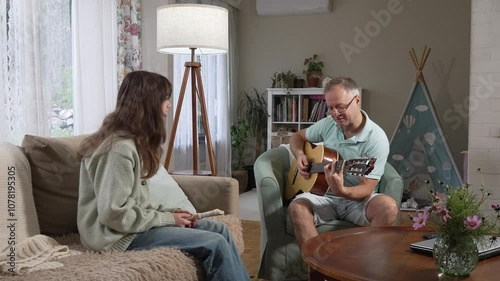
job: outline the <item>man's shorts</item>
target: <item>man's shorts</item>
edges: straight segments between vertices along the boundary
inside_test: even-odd
[[[360,226],[367,226],[371,224],[366,217],[366,209],[368,204],[371,199],[382,194],[374,193],[371,196],[363,201],[354,201],[331,195],[320,196],[307,192],[297,195],[293,201],[301,200],[305,200],[309,202],[314,215],[314,222],[316,226],[326,223],[328,221],[338,219],[347,221]]]

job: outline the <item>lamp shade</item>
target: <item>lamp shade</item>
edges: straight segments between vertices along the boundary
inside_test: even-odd
[[[195,48],[195,54],[217,54],[226,53],[228,49],[228,10],[218,6],[198,4],[173,4],[162,6],[157,9],[157,50],[162,53],[179,54],[191,54],[191,48]]]

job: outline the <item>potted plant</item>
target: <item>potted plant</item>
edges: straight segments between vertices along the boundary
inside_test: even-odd
[[[233,152],[237,152],[236,153],[237,160],[233,162],[232,169],[232,177],[239,181],[239,193],[242,193],[246,191],[248,184],[248,173],[245,168],[244,157],[245,148],[248,141],[250,128],[245,122],[244,120],[239,120],[238,122],[232,125],[230,129],[231,137],[231,144]]]
[[[302,72],[306,75],[309,87],[316,87],[318,86],[320,77],[321,77],[324,66],[323,62],[319,60],[319,55],[315,54],[311,57],[307,58],[304,60],[304,64],[307,68]]]
[[[296,75],[289,70],[288,72],[275,72],[272,78],[270,79],[273,81],[272,86],[272,88],[293,88],[294,86],[294,82],[296,78]]]
[[[247,165],[246,168],[248,172],[248,180],[249,178],[248,188],[252,188],[255,187],[255,183],[253,175],[253,164],[256,158],[266,149],[267,139],[267,122],[269,116],[267,106],[267,101],[264,93],[259,93],[257,89],[251,87],[249,90],[241,92],[240,103],[238,109],[240,118],[244,118],[249,128],[250,141],[249,146],[254,148],[251,164]]]
[[[244,117],[250,129],[251,145],[255,145],[255,149],[254,160],[260,155],[262,150],[265,150],[265,147],[267,135],[267,122],[269,116],[267,106],[267,101],[264,93],[259,94],[256,88],[252,88],[247,91],[242,91],[241,95],[240,104],[238,110],[240,114],[240,117]]]

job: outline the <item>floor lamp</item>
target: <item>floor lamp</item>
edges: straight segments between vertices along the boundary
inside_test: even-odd
[[[193,170],[180,173],[190,173],[196,175],[216,175],[215,157],[212,145],[203,87],[200,71],[201,63],[195,61],[195,55],[205,55],[226,53],[228,49],[228,10],[219,6],[196,4],[173,4],[159,7],[157,11],[157,50],[162,53],[171,54],[191,54],[191,61],[185,63],[185,69],[175,113],[164,166],[168,170],[173,150],[173,146],[178,125],[181,110],[188,80],[191,76],[192,122],[193,144]],[[202,120],[204,128],[211,170],[210,172],[198,170],[197,108],[196,103],[197,97],[200,102]]]

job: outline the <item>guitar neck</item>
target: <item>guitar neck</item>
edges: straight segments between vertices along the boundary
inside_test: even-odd
[[[311,164],[311,168],[309,171],[309,173],[320,173],[324,172],[324,166],[325,166],[333,162],[326,161],[325,162],[313,163]],[[338,171],[342,169],[343,169],[344,166],[346,161],[344,160],[338,160],[336,164],[335,170]]]

